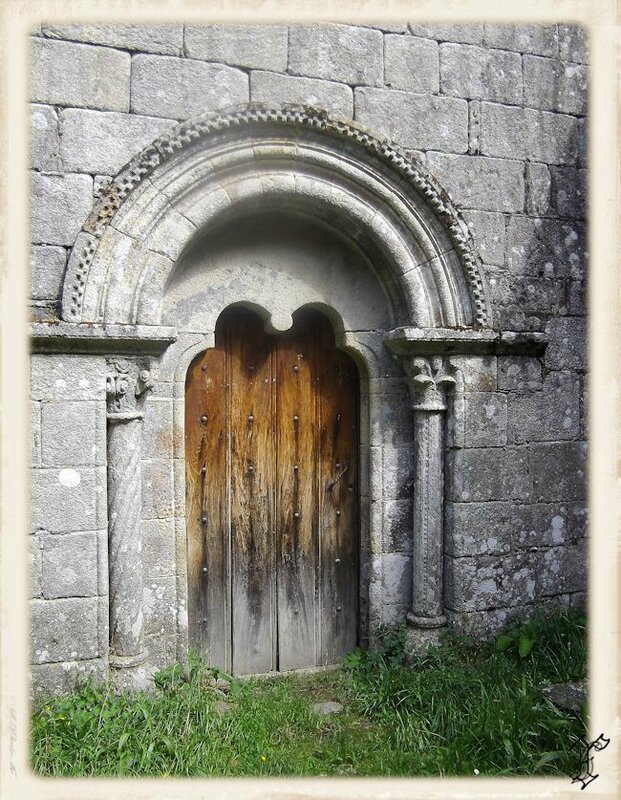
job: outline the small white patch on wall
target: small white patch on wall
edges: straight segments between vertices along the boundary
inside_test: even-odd
[[[80,474],[75,470],[70,468],[66,468],[59,471],[58,480],[60,484],[68,488],[73,488],[80,484],[81,479]]]

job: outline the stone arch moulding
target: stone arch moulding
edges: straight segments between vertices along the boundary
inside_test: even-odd
[[[412,593],[407,621],[420,640],[445,623],[443,589],[444,455],[448,413],[460,417],[452,431],[462,425],[463,381],[451,357],[507,352],[540,354],[545,346],[544,335],[503,332],[495,327],[490,300],[467,227],[448,196],[425,169],[395,147],[348,123],[302,107],[274,110],[252,107],[224,114],[206,114],[172,128],[129,163],[103,191],[72,247],[64,282],[60,322],[32,325],[33,350],[107,355],[109,537],[113,546],[121,534],[132,541],[132,548],[112,547],[111,554],[140,552],[140,514],[121,530],[113,521],[127,518],[119,485],[140,486],[139,427],[159,383],[169,385],[160,398],[172,397],[174,429],[183,430],[185,370],[194,354],[213,345],[213,330],[195,323],[190,330],[163,316],[164,298],[188,252],[207,237],[261,211],[293,213],[356,253],[382,290],[392,328],[368,331],[333,307],[337,345],[352,354],[367,375],[361,408],[361,461],[366,463],[368,499],[381,495],[382,469],[369,456],[383,447],[380,414],[383,405],[394,415],[406,400],[387,386],[386,363],[405,379],[411,394],[411,459],[415,467],[412,491],[413,525]],[[118,620],[125,603],[136,623],[128,636],[119,628],[110,639],[110,663],[122,684],[143,681],[148,658],[142,631],[141,570],[138,557],[133,564],[116,562],[110,572],[110,621]],[[177,587],[177,654],[183,659],[188,639],[183,577],[185,526],[183,501],[174,501]],[[370,512],[364,524],[369,574],[382,562],[382,519]],[[295,310],[285,290],[262,304],[268,322],[288,321]],[[183,442],[176,434],[171,469],[183,477]],[[381,588],[368,589],[369,620],[382,601]]]
[[[62,297],[62,320],[74,323],[159,325],[161,296],[181,252],[193,235],[249,208],[288,206],[318,219],[370,253],[379,254],[373,260],[394,305],[400,326],[492,329],[492,311],[467,226],[446,194],[426,170],[398,149],[345,122],[303,109],[272,110],[252,108],[230,113],[205,115],[183,123],[156,140],[123,169],[107,186],[77,238],[70,257]]]

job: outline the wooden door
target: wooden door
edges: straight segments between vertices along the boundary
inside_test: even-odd
[[[334,663],[356,645],[358,582],[358,374],[353,360],[335,348],[332,327],[322,314],[306,308],[295,315],[292,331],[276,336],[266,334],[259,316],[243,308],[230,308],[221,315],[216,332],[216,346],[194,358],[186,378],[186,522],[188,542],[189,644],[211,664],[240,675]]]

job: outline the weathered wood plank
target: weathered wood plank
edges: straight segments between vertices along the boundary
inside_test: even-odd
[[[317,664],[316,580],[318,515],[316,471],[316,396],[315,385],[316,355],[315,340],[308,316],[298,315],[297,323],[291,331],[276,339],[277,417],[277,489],[276,493],[278,558],[278,635],[279,669],[282,671]]]
[[[253,313],[240,309],[227,316],[230,345],[231,405],[231,501],[233,671],[237,674],[266,672],[276,668],[273,658],[273,605],[275,598],[272,494],[274,481],[274,460],[272,392],[272,339],[264,332],[261,320]]]
[[[324,346],[325,355],[319,382],[320,412],[320,500],[321,516],[320,539],[320,601],[321,663],[328,664],[336,662],[355,647],[357,640],[358,568],[358,407],[358,377],[355,365],[347,355]]]
[[[227,464],[228,448],[226,378],[226,355],[224,345],[220,341],[217,348],[206,351],[194,359],[187,373],[185,419],[186,470],[186,520],[188,551],[188,589],[189,635],[190,645],[207,658],[210,664],[226,669],[230,668],[230,630],[228,533],[229,529]]]

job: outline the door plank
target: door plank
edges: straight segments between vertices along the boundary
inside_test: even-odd
[[[276,497],[277,519],[278,641],[279,669],[283,671],[317,664],[316,580],[318,511],[317,507],[316,456],[315,357],[314,338],[307,318],[301,318],[292,331],[276,339],[277,419],[277,478]]]
[[[319,384],[321,431],[320,497],[321,517],[320,540],[321,545],[320,596],[321,664],[335,663],[355,647],[357,642],[358,554],[358,468],[357,415],[358,377],[355,365],[347,355],[325,347]]]
[[[227,465],[228,451],[226,378],[226,356],[224,348],[220,342],[218,347],[205,351],[193,361],[187,373],[185,419],[186,445],[186,519],[188,550],[188,617],[190,646],[207,658],[209,664],[224,669],[230,669],[230,634],[228,533],[229,529]]]
[[[274,476],[271,339],[264,331],[262,322],[256,315],[241,309],[230,315],[231,437],[231,499],[233,673],[240,674],[268,672],[275,668],[273,661],[273,605],[275,601],[272,492]]]

